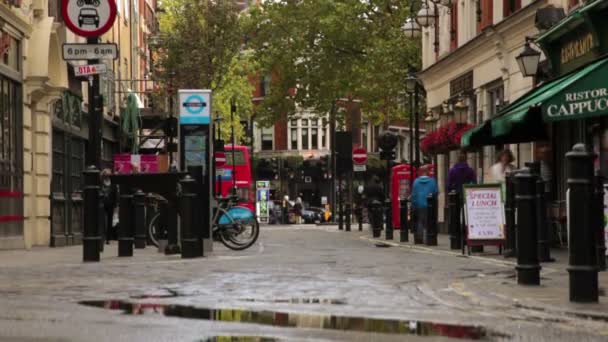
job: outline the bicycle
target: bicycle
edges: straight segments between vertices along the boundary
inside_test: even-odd
[[[237,205],[238,197],[233,196],[218,199],[219,206],[213,215],[212,224],[212,236],[215,241],[220,241],[228,248],[234,250],[243,250],[248,248],[256,242],[259,236],[259,224],[254,214],[248,208]],[[153,245],[158,246],[158,241],[160,236],[166,236],[167,227],[162,227],[161,218],[161,213],[157,212],[150,221],[148,228],[149,237]],[[157,210],[159,201],[152,206]]]

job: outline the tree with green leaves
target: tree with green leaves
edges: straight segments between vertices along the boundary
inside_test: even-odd
[[[257,110],[256,117],[259,122],[269,125],[284,114],[292,115],[298,112],[298,108],[308,108],[322,115],[332,111],[337,101],[360,101],[362,112],[370,118],[378,122],[388,118],[406,117],[408,106],[403,107],[405,80],[410,66],[416,68],[419,64],[419,42],[406,40],[401,28],[410,15],[409,3],[396,0],[298,0],[279,0],[266,3],[249,11],[247,18],[247,31],[250,35],[249,45],[254,49],[263,72],[272,76],[271,89]]]
[[[156,55],[155,75],[164,87],[159,90],[160,96],[166,96],[169,84],[175,96],[177,89],[211,89],[213,93],[213,111],[223,119],[222,128],[222,136],[226,141],[230,136],[230,103],[235,100],[237,107],[237,112],[234,119],[236,141],[240,142],[245,133],[240,123],[240,118],[250,119],[253,111],[252,104],[253,88],[249,81],[249,76],[256,73],[256,64],[251,53],[243,50],[244,33],[243,29],[241,8],[235,1],[189,0],[164,0],[161,5],[164,13],[160,17],[160,35],[153,47]]]

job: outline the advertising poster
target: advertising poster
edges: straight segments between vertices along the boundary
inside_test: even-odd
[[[256,181],[256,213],[261,223],[267,223],[269,219],[270,184],[270,181]]]
[[[132,173],[131,155],[129,154],[115,154],[114,157],[114,174],[128,174]]]
[[[159,172],[159,156],[155,155],[140,155],[140,168],[142,173],[155,173]]]
[[[504,208],[501,193],[501,186],[498,184],[484,184],[480,185],[464,185],[465,205],[465,217],[469,240],[505,240],[505,227]]]

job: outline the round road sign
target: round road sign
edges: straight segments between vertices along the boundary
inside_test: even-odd
[[[226,156],[224,151],[216,151],[215,154],[215,164],[216,168],[222,168],[225,166],[226,162]]]
[[[190,114],[195,114],[193,115],[199,114],[202,112],[207,105],[204,100],[200,95],[195,94],[190,96],[186,99],[185,103],[182,104]]]
[[[367,152],[365,148],[359,147],[358,148],[354,148],[352,154],[352,159],[355,164],[364,164],[367,162],[368,158]]]
[[[117,10],[115,0],[62,0],[62,14],[65,21],[66,25],[71,31],[80,36],[87,37],[95,37],[100,36],[109,30],[112,26],[115,20]]]

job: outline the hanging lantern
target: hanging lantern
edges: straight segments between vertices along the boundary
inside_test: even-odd
[[[435,20],[436,12],[435,14],[434,6],[430,6],[429,7],[427,3],[423,3],[422,7],[418,12],[416,18],[417,23],[422,27],[428,27],[434,24]]]
[[[521,72],[524,77],[532,77],[536,75],[538,69],[541,53],[531,47],[527,40],[524,49],[516,58],[519,68]]]
[[[421,31],[420,27],[416,21],[409,18],[403,26],[402,29],[404,32],[407,38],[412,39],[419,38],[421,35]]]

